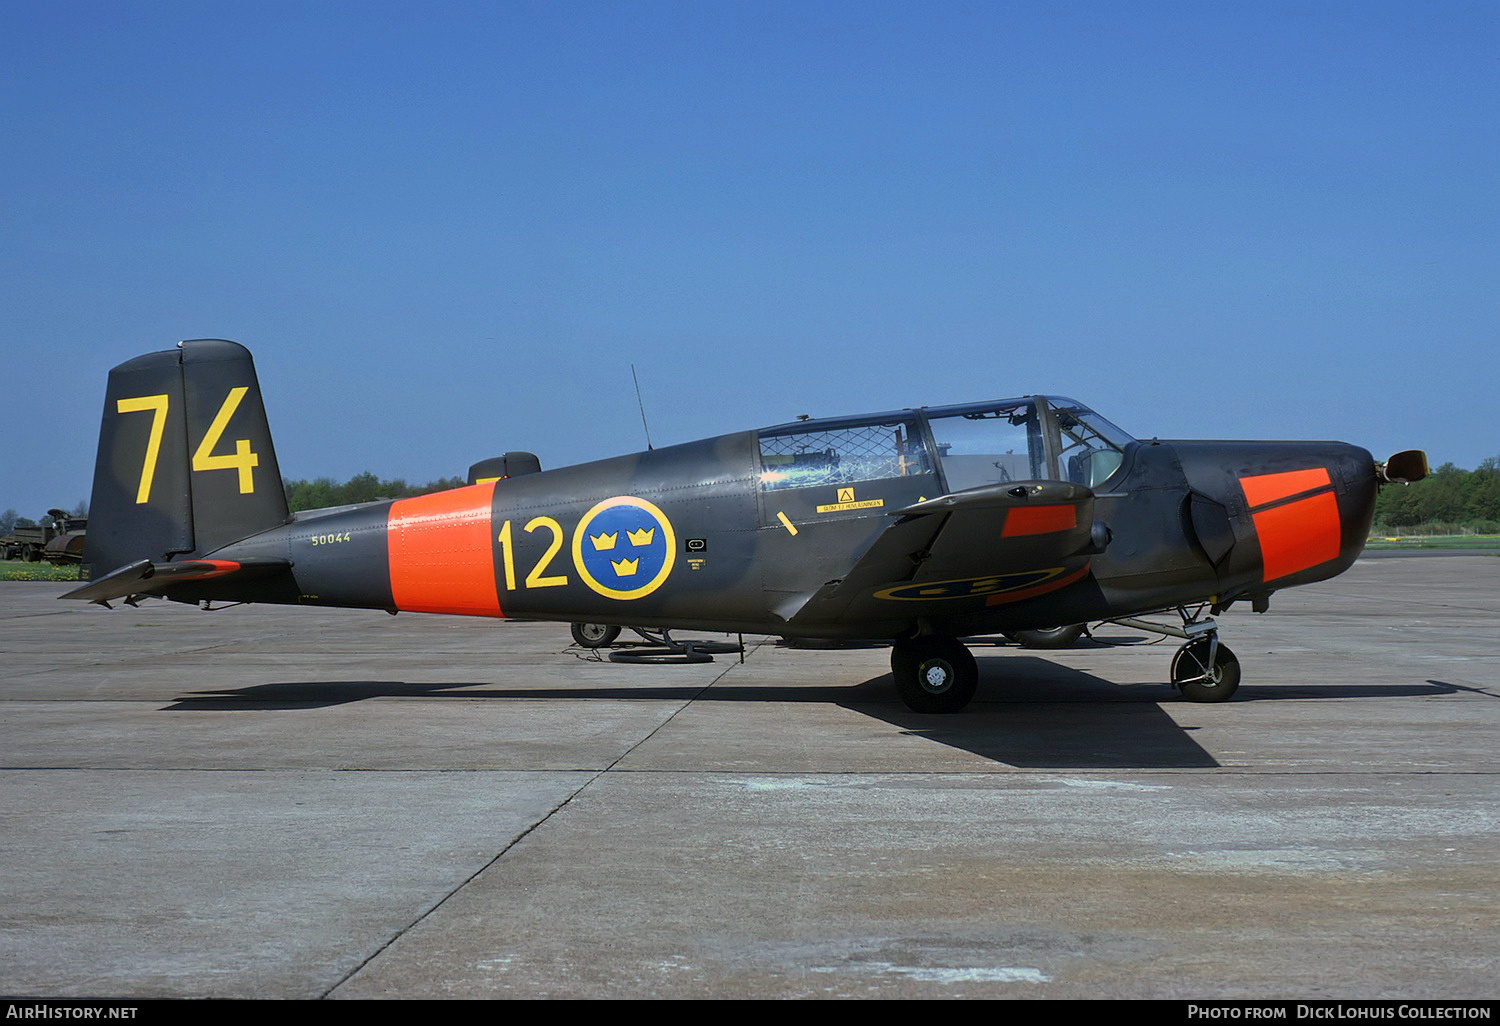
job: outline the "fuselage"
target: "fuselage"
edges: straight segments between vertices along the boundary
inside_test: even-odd
[[[179,588],[170,597],[232,599],[828,637],[893,637],[919,630],[961,635],[1106,619],[1199,602],[1223,604],[1335,575],[1350,566],[1368,533],[1378,480],[1368,451],[1338,442],[1136,441],[1070,399],[1032,398],[798,422],[399,500],[308,513],[204,556],[227,561],[286,560],[290,573],[267,579]],[[932,510],[946,496],[953,509]]]

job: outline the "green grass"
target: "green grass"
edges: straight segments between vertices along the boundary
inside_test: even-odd
[[[78,565],[55,566],[46,562],[31,563],[18,560],[0,561],[0,581],[76,581],[80,578]]]
[[[1365,547],[1374,550],[1447,549],[1500,549],[1500,535],[1462,535],[1397,537],[1376,535],[1370,538]]]

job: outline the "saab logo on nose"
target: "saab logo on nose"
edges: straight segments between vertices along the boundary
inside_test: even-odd
[[[581,519],[573,534],[572,551],[574,564],[585,584],[598,594],[618,600],[633,600],[649,595],[663,583],[672,571],[676,553],[675,535],[667,517],[653,503],[631,496],[618,496],[598,503]]]

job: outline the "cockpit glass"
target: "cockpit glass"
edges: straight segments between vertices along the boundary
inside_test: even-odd
[[[926,453],[914,421],[900,421],[859,424],[801,431],[763,432],[760,441],[762,467],[761,484],[764,489],[809,488],[906,477],[928,473]]]
[[[1134,440],[1131,436],[1087,407],[1073,400],[1058,397],[1050,399],[1049,403],[1059,434],[1058,444],[1060,465],[1065,479],[1091,488],[1100,484],[1118,469],[1123,459],[1123,449]]]
[[[952,412],[933,411],[929,423],[949,489],[954,491],[1010,481],[1033,480],[1047,477],[1045,448],[1035,405],[1031,400],[1023,400],[983,407],[965,407]]]

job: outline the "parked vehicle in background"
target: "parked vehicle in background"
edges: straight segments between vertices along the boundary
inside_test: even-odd
[[[56,565],[77,564],[81,562],[87,523],[87,517],[72,516],[59,509],[51,509],[40,527],[14,527],[11,534],[0,538],[0,559],[18,559],[30,562],[45,560]]]

